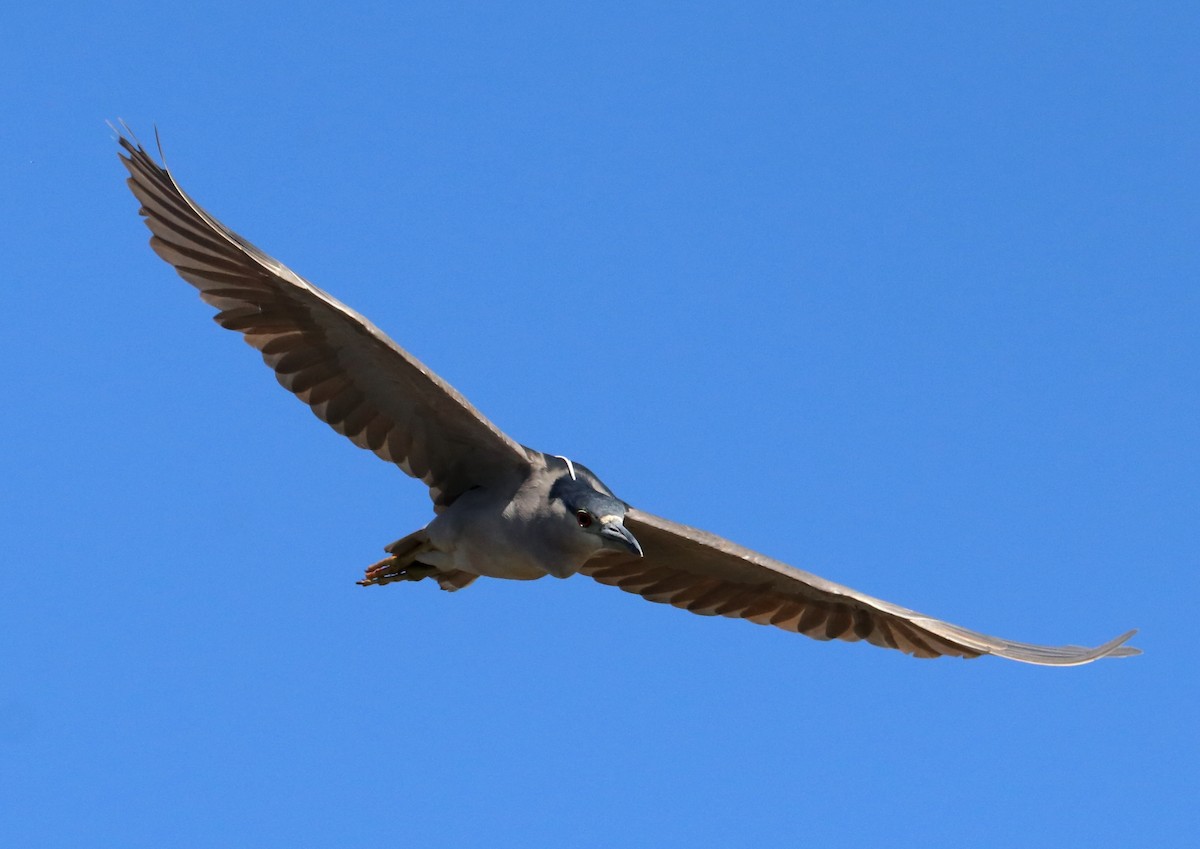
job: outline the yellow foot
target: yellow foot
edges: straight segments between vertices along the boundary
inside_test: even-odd
[[[434,574],[437,570],[433,567],[392,556],[378,562],[366,569],[364,579],[357,582],[361,586],[382,585],[398,581],[419,581]]]

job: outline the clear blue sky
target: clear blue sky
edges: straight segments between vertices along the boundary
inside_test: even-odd
[[[605,4],[173,4],[11,4],[1,13],[5,247],[0,345],[8,370],[1,424],[4,541],[0,620],[0,845],[16,847],[737,846],[1197,846],[1200,797],[1196,657],[1198,475],[1200,14],[1195,3],[959,4]],[[736,621],[693,617],[587,581],[482,582],[452,597],[427,583],[367,590],[353,584],[383,545],[429,520],[425,489],[330,431],[277,386],[267,369],[149,249],[105,120],[122,117],[145,139],[156,123],[183,186],[228,224],[377,322],[521,442],[586,462],[626,499],[887,599],[1015,640],[1094,643],[1136,626],[1145,656],[1062,671],[993,660],[924,662],[862,645],[824,644]]]

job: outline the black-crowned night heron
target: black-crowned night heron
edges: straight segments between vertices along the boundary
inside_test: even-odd
[[[1042,646],[989,637],[866,595],[743,548],[727,540],[629,507],[583,465],[522,446],[496,427],[445,382],[362,317],[222,225],[185,194],[168,171],[122,133],[119,139],[132,190],[141,203],[153,249],[219,311],[214,319],[260,351],[280,383],[341,434],[428,485],[436,516],[427,526],[386,547],[389,556],[367,569],[364,586],[433,577],[443,589],[457,591],[481,576],[524,580],[581,573],[603,583],[699,614],[737,617],[822,639],[862,640],[920,657],[996,655],[1033,664],[1077,666],[1103,657],[1137,655],[1138,650],[1125,645],[1133,630],[1095,648]]]

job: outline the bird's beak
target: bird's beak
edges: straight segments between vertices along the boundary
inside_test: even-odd
[[[629,530],[618,520],[603,523],[599,534],[609,546],[624,551],[628,551],[639,557],[643,556],[642,548],[637,540]]]

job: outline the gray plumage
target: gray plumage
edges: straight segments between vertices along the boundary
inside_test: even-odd
[[[495,426],[445,382],[362,317],[225,227],[186,195],[165,167],[158,165],[141,145],[119,134],[130,184],[152,235],[150,246],[219,311],[214,319],[258,349],[281,383],[335,430],[428,485],[436,514],[428,526],[386,547],[389,556],[367,569],[364,586],[433,578],[445,589],[457,591],[480,576],[516,579],[585,574],[603,583],[696,613],[741,618],[823,639],[860,640],[920,657],[994,655],[1042,665],[1079,665],[1107,656],[1129,656],[1140,652],[1125,644],[1133,630],[1095,648],[1039,646],[987,636],[866,595],[766,557],[717,536],[640,511],[622,502],[586,466],[521,446]]]

